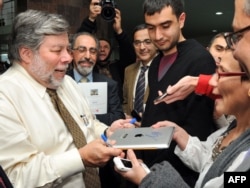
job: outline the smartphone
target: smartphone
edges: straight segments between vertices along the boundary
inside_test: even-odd
[[[113,160],[118,170],[123,171],[127,171],[131,170],[132,166],[132,162],[130,160],[121,158],[119,157],[114,157]],[[140,164],[144,169],[148,174],[150,171],[150,170],[144,163],[140,163]]]
[[[119,157],[115,157],[114,156],[113,161],[118,170],[123,171],[128,171],[132,168],[132,164],[130,160],[124,159]]]
[[[137,121],[140,122],[141,122],[142,119],[138,112],[137,112],[135,109],[131,111],[131,115],[134,119],[135,117]]]
[[[166,97],[168,94],[169,93],[164,92],[166,93],[164,93],[160,96],[159,96],[154,100],[154,104],[156,104]]]

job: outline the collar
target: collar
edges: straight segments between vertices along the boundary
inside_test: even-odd
[[[83,76],[74,68],[73,70],[74,76],[75,81],[78,83],[79,83]],[[87,77],[87,79],[90,81],[88,82],[93,82],[93,72],[91,72]]]

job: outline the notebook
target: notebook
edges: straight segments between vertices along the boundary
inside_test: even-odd
[[[114,148],[127,149],[131,148],[132,149],[144,150],[147,149],[165,149],[169,147],[172,140],[173,133],[174,131],[174,127],[165,127],[155,128],[147,127],[143,127],[141,128],[131,128],[119,129],[114,132],[109,138],[110,140],[114,140],[116,141],[114,145],[113,146]]]

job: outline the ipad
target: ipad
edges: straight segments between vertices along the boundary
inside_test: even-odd
[[[114,132],[109,138],[109,139],[114,140],[116,141],[113,147],[123,149],[130,149],[128,148],[141,150],[150,149],[164,149],[168,148],[172,140],[173,133],[174,131],[174,127],[165,127],[155,128],[147,127],[144,127],[140,128],[133,128],[119,129]]]

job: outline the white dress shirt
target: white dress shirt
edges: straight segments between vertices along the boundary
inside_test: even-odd
[[[55,110],[45,87],[41,85],[30,76],[23,67],[18,64],[14,64],[4,74],[0,76],[0,153],[0,163],[3,167],[12,183],[15,188],[30,188],[42,186],[48,183],[54,182],[54,187],[58,182],[61,187],[78,187],[76,188],[85,187],[81,172],[85,169],[78,150],[73,143],[72,137],[60,116]],[[101,135],[107,126],[95,119],[80,91],[78,91],[78,87],[74,80],[68,76],[65,76],[62,85],[58,88],[57,93],[75,120],[81,128],[86,138],[88,143]],[[87,124],[82,117],[84,115],[88,120]]]
[[[192,137],[190,136],[188,141],[187,146],[184,151],[181,151],[181,150],[177,145],[175,149],[175,154],[189,167],[194,170],[200,173],[198,179],[196,183],[195,188],[200,188],[204,178],[207,173],[207,172],[213,163],[212,157],[212,151],[211,149],[213,146],[218,137],[229,127],[227,126],[220,129],[209,136],[205,142],[201,142],[197,137]],[[216,188],[214,187],[223,188],[224,186],[224,173],[220,176],[212,179],[207,182],[206,183],[203,188]],[[240,153],[226,171],[235,171],[235,170],[241,163],[244,159],[246,155],[247,151],[245,151]]]

